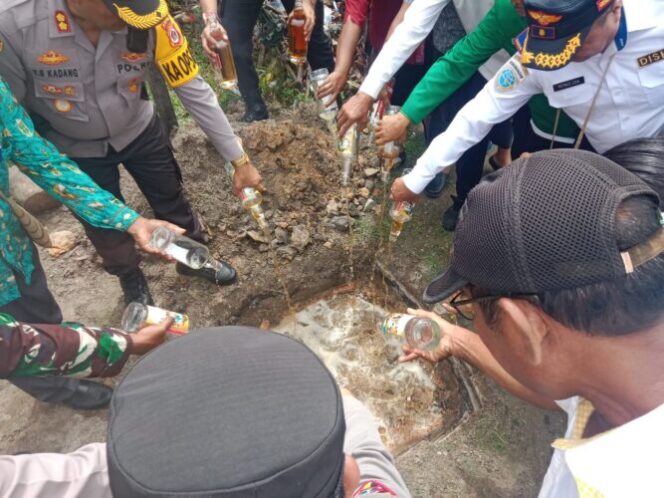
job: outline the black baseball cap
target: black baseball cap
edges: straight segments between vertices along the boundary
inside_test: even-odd
[[[454,235],[454,251],[449,269],[431,282],[424,292],[423,302],[431,304],[445,300],[470,283],[496,294],[535,294],[546,291],[573,288],[623,277],[639,266],[664,252],[664,226],[642,243],[624,252],[618,250],[615,226],[617,209],[624,200],[633,196],[647,195],[659,202],[657,194],[636,176],[610,160],[590,152],[575,150],[552,150],[533,154],[530,158],[517,160],[509,166],[489,175],[471,191],[463,208]]]
[[[110,11],[116,15],[131,27],[143,30],[152,28],[165,20],[169,13],[168,6],[165,0],[103,0]]]
[[[525,0],[524,5],[529,26],[526,38],[521,49],[521,60],[523,65],[535,69],[549,71],[559,69],[567,65],[586,39],[594,22],[614,4],[615,0]]]
[[[221,327],[197,330],[161,346],[139,360],[117,387],[111,402],[107,439],[109,479],[113,496],[120,498],[154,497],[257,498],[331,498],[342,489],[345,423],[341,395],[333,377],[314,353],[301,343],[283,335],[246,327]]]

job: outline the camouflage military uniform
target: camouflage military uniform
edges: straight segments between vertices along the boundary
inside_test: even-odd
[[[58,325],[30,325],[18,322],[9,314],[0,314],[0,378],[15,377],[27,377],[45,375],[66,375],[72,377],[103,377],[116,375],[122,368],[128,357],[131,344],[131,336],[113,329],[103,329],[88,327],[74,323]]]

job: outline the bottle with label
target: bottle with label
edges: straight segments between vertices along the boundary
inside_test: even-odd
[[[262,194],[256,189],[252,187],[244,187],[240,193],[240,198],[244,209],[249,212],[264,233],[269,232],[270,228],[265,216],[262,206]],[[225,162],[225,168],[230,178],[232,179],[234,175],[234,168],[231,162]]]
[[[317,100],[319,111],[319,117],[329,124],[335,120],[338,110],[338,106],[336,100],[329,97],[324,97]],[[323,68],[312,71],[310,75],[310,80],[313,93],[316,95],[319,88],[329,76],[329,72],[327,68]]]
[[[302,65],[306,63],[308,44],[306,38],[304,29],[306,20],[302,0],[296,0],[288,26],[289,52],[289,59],[291,63],[298,65]]]
[[[342,176],[342,185],[348,185],[352,171],[352,165],[358,154],[359,144],[359,137],[357,125],[353,124],[347,131],[339,143],[339,150],[341,154],[343,163]]]
[[[150,242],[150,246],[165,253],[177,261],[197,270],[202,268],[210,259],[209,249],[205,246],[185,236],[177,234],[165,227],[157,227],[153,233]]]
[[[174,334],[183,335],[189,331],[189,319],[187,315],[170,311],[136,302],[133,302],[128,305],[123,314],[121,321],[121,329],[129,333],[133,333],[146,326],[152,325],[156,325],[162,322],[168,317],[172,317],[174,321],[168,331]]]
[[[223,34],[222,28],[220,23],[216,16],[206,18],[206,23],[209,28],[210,35],[217,41],[211,48],[215,53],[215,57],[210,57],[211,62],[217,79],[221,87],[226,90],[235,90],[237,87],[237,74],[231,47],[230,42],[222,38]]]
[[[441,336],[440,328],[437,323],[427,318],[420,317],[404,314],[393,314],[385,319],[378,329],[385,335],[392,335],[402,338],[410,346],[417,349],[430,351],[434,350],[438,347]]]

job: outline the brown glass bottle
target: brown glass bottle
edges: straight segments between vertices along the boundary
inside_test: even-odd
[[[230,43],[222,40],[219,40],[213,47],[213,51],[217,54],[219,61],[219,65],[215,64],[215,72],[222,88],[229,90],[233,89],[237,87],[237,76],[236,69]]]
[[[308,44],[305,35],[304,29],[306,20],[303,6],[301,0],[296,0],[291,18],[289,22],[288,30],[289,46],[289,59],[292,64],[303,65],[306,61]]]

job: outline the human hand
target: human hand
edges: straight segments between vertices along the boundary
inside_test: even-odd
[[[134,239],[140,249],[148,253],[164,256],[162,252],[152,247],[150,243],[154,230],[159,227],[164,227],[179,235],[185,234],[185,230],[171,223],[161,220],[149,219],[139,216],[130,226],[127,231]]]
[[[151,325],[141,328],[131,336],[132,342],[130,350],[130,354],[142,355],[153,349],[163,343],[167,332],[174,323],[174,318],[169,316],[160,323],[156,325]]]
[[[265,192],[265,188],[263,184],[263,180],[261,175],[251,162],[235,167],[233,178],[233,194],[239,197],[243,188],[252,187],[261,192]]]
[[[333,71],[318,88],[315,96],[320,99],[327,97],[326,102],[328,105],[334,101],[343,88],[347,80],[347,76],[339,72]]]
[[[455,341],[461,335],[468,332],[467,330],[448,322],[433,312],[423,310],[407,309],[408,314],[429,319],[433,321],[439,326],[441,333],[441,338],[438,347],[432,351],[427,351],[413,348],[407,344],[402,345],[402,349],[404,353],[398,360],[401,363],[408,362],[418,358],[434,363],[455,355]]]
[[[372,97],[362,92],[358,92],[342,106],[337,118],[338,137],[343,137],[348,129],[355,123],[360,123],[363,130],[368,119],[369,112],[373,103]]]
[[[201,42],[204,50],[208,56],[215,57],[216,55],[213,48],[217,43],[218,41],[222,41],[228,42],[228,36],[225,30],[216,17],[212,18],[206,18],[206,24],[201,35]]]
[[[393,183],[391,189],[391,193],[390,198],[395,201],[398,202],[404,201],[415,202],[418,200],[418,194],[414,193],[407,188],[403,179],[403,177],[396,179]]]
[[[401,113],[389,116],[384,116],[377,127],[376,136],[376,144],[380,146],[392,141],[404,141],[405,135],[410,121],[406,116]]]
[[[305,18],[304,31],[305,37],[308,42],[310,38],[315,24],[315,18],[316,18],[314,6],[308,1],[303,1],[303,10]],[[288,21],[289,25],[294,13],[292,10],[288,17]]]

